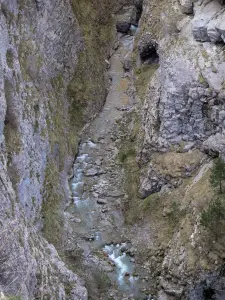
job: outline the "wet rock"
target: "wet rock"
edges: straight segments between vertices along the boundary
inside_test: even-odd
[[[123,243],[123,245],[122,243],[120,248],[121,252],[127,252],[129,248],[129,245],[127,243]]]
[[[128,33],[129,30],[131,26],[131,24],[126,22],[120,22],[122,21],[118,22],[116,27],[118,32],[124,33],[124,34]]]
[[[135,256],[136,250],[134,247],[132,247],[126,251],[127,255],[129,255],[131,257]]]
[[[136,15],[137,11],[135,6],[125,6],[120,10],[118,14],[116,14],[116,27],[118,32],[124,33],[128,33],[129,29],[130,31],[131,24],[136,24],[136,20],[137,16]]]

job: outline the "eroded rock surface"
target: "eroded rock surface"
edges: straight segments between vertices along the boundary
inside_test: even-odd
[[[180,0],[144,1],[130,0],[110,1],[41,0],[11,1],[2,0],[0,20],[1,33],[0,42],[1,57],[0,66],[1,99],[0,104],[0,190],[0,231],[0,290],[7,296],[16,295],[24,299],[116,299],[158,299],[162,300],[185,299],[203,299],[207,296],[223,300],[224,278],[221,268],[224,260],[225,239],[216,240],[203,230],[200,219],[202,211],[207,208],[215,193],[210,184],[211,160],[218,155],[224,158],[225,94],[224,24],[225,12],[224,1],[208,0],[198,1]],[[115,280],[117,269],[123,276],[123,282],[130,280],[126,291],[120,288]],[[128,258],[132,271],[121,271],[121,256]],[[116,257],[113,251],[117,246],[122,249],[120,255]],[[72,178],[73,195],[68,184],[68,177]],[[107,244],[111,244],[109,252],[102,251]],[[130,289],[131,285],[138,282],[138,288]],[[77,151],[73,171],[70,171]],[[83,127],[81,142],[79,135]]]

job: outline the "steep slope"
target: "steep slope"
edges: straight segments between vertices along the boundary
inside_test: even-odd
[[[180,299],[202,300],[206,297],[224,299],[224,237],[210,234],[201,224],[201,214],[217,196],[210,183],[212,159],[217,156],[224,158],[224,127],[225,117],[224,92],[225,74],[224,45],[224,1],[210,0],[193,1],[185,0],[156,1],[126,0],[117,1],[77,0],[1,0],[0,23],[1,28],[0,45],[1,52],[0,79],[1,88],[0,117],[0,200],[0,289],[7,297],[14,295],[19,299],[157,299],[161,300]],[[74,189],[72,196],[68,182],[71,176]],[[218,223],[218,232],[224,232]],[[116,34],[116,29],[126,35]]]
[[[139,33],[136,39],[136,48],[133,55],[136,62],[136,85],[138,94],[143,102],[141,131],[138,143],[138,162],[141,174],[139,197],[130,195],[127,215],[129,222],[136,223],[132,233],[132,241],[136,246],[144,263],[149,270],[153,280],[152,290],[158,290],[157,299],[203,299],[210,289],[216,299],[224,299],[224,278],[221,272],[224,258],[224,240],[222,235],[218,240],[200,225],[201,214],[216,196],[209,179],[212,157],[220,156],[224,157],[224,87],[225,73],[223,24],[224,6],[220,1],[149,1],[144,1],[143,14],[140,21]],[[203,281],[194,292],[192,288],[198,280]],[[211,272],[221,277],[218,281],[216,276],[206,277]],[[148,232],[148,237],[140,238],[141,232]],[[139,207],[139,218],[137,218],[137,207]],[[140,197],[144,199],[140,206]],[[207,277],[208,282],[204,284]]]
[[[104,75],[107,64],[105,60],[109,54],[115,33],[110,10],[104,0],[100,6],[94,1],[88,1],[83,8],[83,1],[48,1],[36,0],[6,1],[2,0],[0,20],[1,28],[1,100],[0,104],[1,178],[1,290],[6,294],[18,295],[25,299],[42,299],[47,297],[51,299],[87,299],[87,293],[77,276],[67,269],[60,259],[54,247],[43,238],[41,233],[63,253],[64,249],[63,232],[64,216],[63,211],[70,194],[67,182],[67,175],[73,161],[78,142],[78,134],[83,125],[97,113],[103,104],[107,90],[108,78]],[[85,17],[89,21],[84,23]]]

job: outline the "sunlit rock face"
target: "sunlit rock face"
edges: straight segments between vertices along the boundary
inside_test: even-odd
[[[108,79],[105,75],[106,65],[105,59],[109,54],[115,31],[107,1],[102,3],[104,7],[92,6],[92,0],[85,4],[93,8],[87,11],[83,10],[82,1],[64,1],[45,0],[7,1],[1,0],[0,25],[1,29],[0,46],[1,56],[0,71],[1,99],[0,103],[1,183],[1,231],[8,234],[1,236],[2,253],[12,252],[6,257],[2,268],[5,274],[0,283],[1,289],[6,295],[16,294],[25,299],[36,297],[51,297],[48,299],[87,299],[87,292],[79,278],[63,264],[53,246],[42,237],[42,230],[47,240],[62,249],[62,241],[64,217],[63,208],[70,194],[67,182],[67,174],[72,165],[78,142],[78,133],[82,126],[101,108],[106,95]],[[90,14],[88,26],[93,27],[93,21],[97,30],[100,23],[105,22],[99,15],[103,14],[102,8],[105,11],[106,21],[102,36],[93,38],[101,49],[92,50],[94,45],[83,30],[85,14]],[[82,60],[85,56],[85,68],[89,69],[89,79],[84,73]],[[95,95],[98,90],[98,97],[92,103],[88,93]],[[81,87],[84,76],[87,87]],[[100,62],[95,65],[96,59]]]

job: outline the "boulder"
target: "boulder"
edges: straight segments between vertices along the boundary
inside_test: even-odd
[[[137,20],[137,10],[135,6],[124,6],[122,10],[121,9],[117,15],[116,13],[116,25],[117,31],[126,34],[130,30],[131,24],[135,24],[137,23],[136,18]]]
[[[175,299],[182,299],[180,298],[182,295],[184,290],[183,287],[180,287],[170,282],[165,280],[162,278],[161,277],[160,284],[167,295],[172,296],[177,298]]]
[[[217,134],[210,136],[203,144],[203,150],[210,155],[214,157],[219,155],[217,154],[220,154],[224,159],[225,157],[225,135],[223,134],[217,133]]]
[[[130,71],[132,69],[133,63],[133,59],[132,52],[129,52],[124,58],[122,64],[123,62],[123,67],[125,71]]]
[[[192,22],[193,26],[193,30],[192,28],[194,38],[198,41],[205,42],[215,42],[213,43],[219,42],[223,40],[224,42],[225,38],[224,34],[225,32],[224,18],[225,14],[224,11],[219,1],[214,1],[206,2],[205,5],[203,5],[196,9],[195,16]]]

